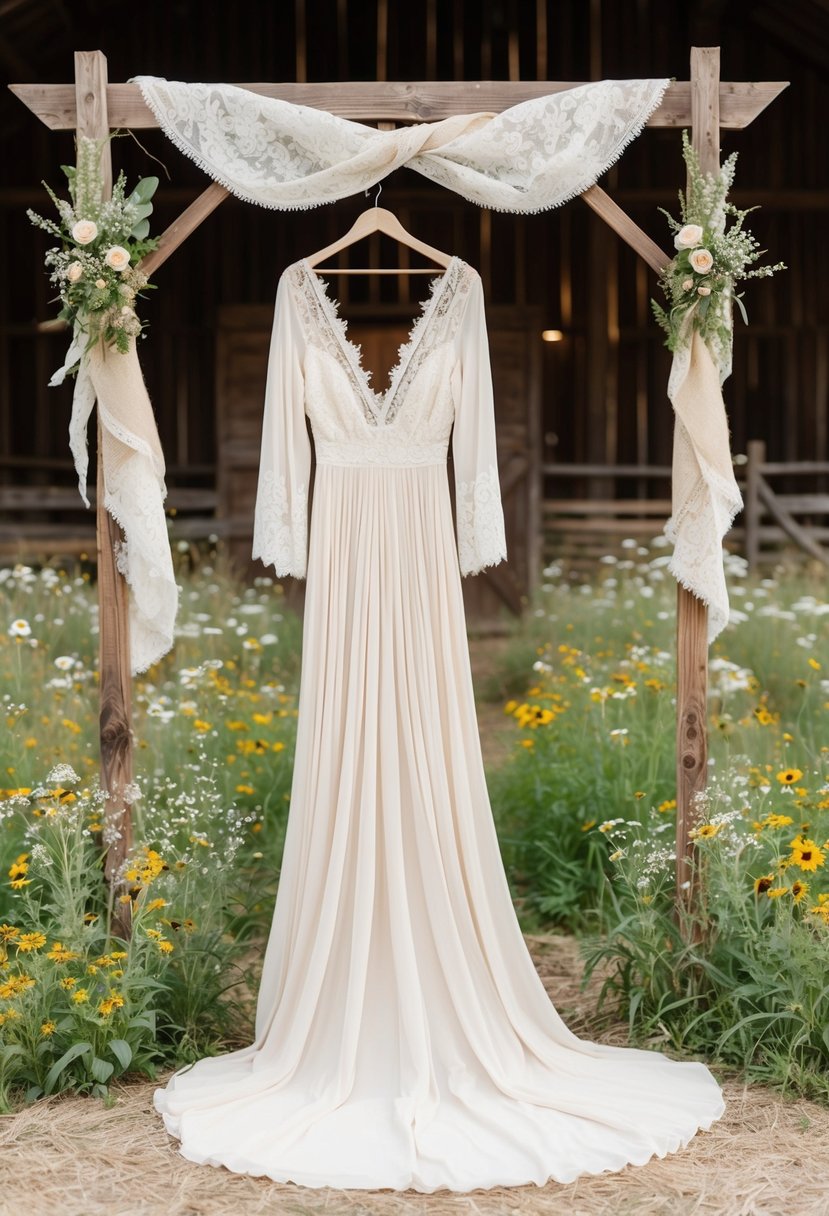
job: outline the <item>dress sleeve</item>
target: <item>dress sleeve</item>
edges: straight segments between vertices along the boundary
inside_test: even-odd
[[[455,415],[452,442],[455,480],[457,537],[460,569],[463,576],[477,573],[486,567],[498,564],[507,557],[497,458],[493,392],[482,284],[476,272],[470,288],[464,316],[457,330],[458,358],[455,369]]]
[[[252,557],[274,566],[277,577],[292,576],[304,579],[306,572],[307,548],[308,492],[311,462],[311,447],[305,422],[303,365],[304,339],[300,319],[293,304],[287,276],[283,274],[278,284],[266,384],[260,464],[254,523]]]

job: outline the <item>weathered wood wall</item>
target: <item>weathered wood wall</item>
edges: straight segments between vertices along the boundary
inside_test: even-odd
[[[824,9],[808,0],[708,3],[667,10],[655,0],[515,3],[469,0],[413,5],[381,0],[298,0],[293,4],[255,6],[244,23],[233,7],[205,0],[194,39],[192,5],[148,5],[140,23],[99,0],[89,0],[68,24],[58,3],[35,0],[5,15],[3,52],[11,79],[67,80],[75,47],[87,43],[104,49],[113,81],[143,70],[182,79],[274,80],[399,79],[581,79],[672,74],[687,79],[690,45],[721,45],[723,79],[790,79],[793,85],[749,130],[723,136],[723,153],[740,148],[736,200],[764,205],[751,221],[763,244],[791,267],[773,283],[749,285],[750,331],[737,333],[734,374],[726,390],[736,452],[745,451],[749,438],[764,439],[771,459],[829,459],[829,247],[822,236],[829,193],[829,148],[821,132],[829,87],[824,69],[829,23]],[[490,305],[519,307],[565,333],[564,341],[549,345],[527,330],[528,347],[540,368],[544,461],[669,463],[672,419],[665,394],[669,358],[648,309],[654,277],[582,204],[524,219],[478,210],[403,170],[384,187],[382,203],[407,214],[411,230],[479,266]],[[340,235],[366,201],[361,197],[311,212],[279,214],[229,200],[161,270],[145,311],[151,326],[142,357],[174,486],[211,486],[216,478],[215,351],[218,311],[223,305],[272,304],[278,275],[284,264]],[[7,93],[0,102],[5,185],[0,188],[0,237],[6,260],[0,282],[0,480],[72,485],[65,436],[71,389],[47,389],[48,376],[61,360],[66,336],[39,332],[36,323],[53,316],[52,290],[37,268],[46,239],[29,226],[24,208],[50,209],[40,179],[59,185],[59,164],[73,159],[71,135],[47,132]],[[649,131],[630,148],[604,184],[654,238],[665,246],[667,233],[657,205],[673,208],[683,172],[676,131]],[[141,144],[167,166],[171,181],[162,185],[154,230],[161,230],[203,186],[205,178],[157,132],[141,131]],[[157,169],[131,138],[114,145],[114,159],[131,177]],[[395,284],[351,280],[355,308],[397,297]],[[547,479],[547,494],[563,497],[572,483]]]

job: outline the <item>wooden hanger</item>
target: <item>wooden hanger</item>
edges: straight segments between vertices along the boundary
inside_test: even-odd
[[[378,232],[383,233],[446,268],[451,264],[451,256],[419,240],[406,230],[394,214],[385,208],[379,208],[376,199],[374,204],[359,215],[352,227],[338,240],[304,259],[308,267],[314,269],[324,260],[367,236]],[[319,273],[340,274],[435,274],[434,269],[402,267],[387,269],[376,267],[361,268],[319,267]]]

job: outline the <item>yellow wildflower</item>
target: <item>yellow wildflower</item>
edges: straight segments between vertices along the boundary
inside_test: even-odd
[[[825,855],[823,851],[814,841],[798,835],[789,845],[791,853],[790,863],[796,865],[804,871],[815,871],[823,865],[825,860]]]
[[[48,1037],[54,1034],[57,1028],[56,1022],[49,1020],[42,1022],[40,1029],[41,1035]]]
[[[80,1004],[88,1001],[89,993],[88,989],[84,988],[80,988],[72,994],[73,1003]]]
[[[17,942],[17,948],[18,952],[31,952],[39,949],[46,944],[46,938],[44,934],[38,931],[21,934]]]
[[[794,768],[779,770],[776,775],[776,779],[781,785],[790,786],[801,780],[803,776],[802,770]]]

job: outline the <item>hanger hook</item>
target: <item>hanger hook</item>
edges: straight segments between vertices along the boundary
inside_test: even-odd
[[[377,207],[380,194],[382,190],[382,181],[378,185],[378,189],[377,194],[375,197],[374,206]],[[371,188],[366,188],[364,192],[365,197],[368,198],[369,196],[369,189]]]

